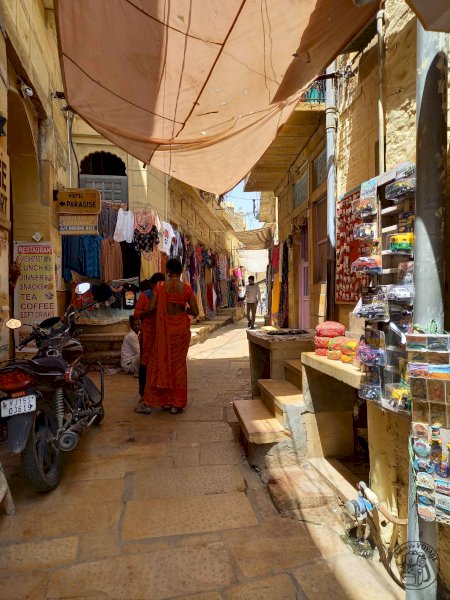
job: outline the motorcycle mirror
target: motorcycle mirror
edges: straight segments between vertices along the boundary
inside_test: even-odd
[[[75,289],[75,293],[78,295],[81,295],[87,292],[91,287],[90,283],[86,282],[82,282],[77,285]]]
[[[113,294],[111,287],[106,284],[102,284],[98,285],[92,285],[92,293],[95,301],[100,303],[105,302],[111,298]]]
[[[12,318],[5,322],[6,327],[13,330],[16,329],[20,328],[22,325],[21,320]]]

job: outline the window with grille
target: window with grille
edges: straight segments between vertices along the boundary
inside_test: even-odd
[[[326,151],[325,147],[316,158],[313,162],[313,190],[317,189],[327,178],[327,168]]]
[[[308,171],[305,172],[297,181],[294,185],[294,190],[293,197],[294,209],[298,206],[308,198]]]
[[[327,205],[326,196],[314,204],[315,218],[316,242],[316,248],[315,283],[325,283],[327,279],[327,259],[328,249],[327,226]]]

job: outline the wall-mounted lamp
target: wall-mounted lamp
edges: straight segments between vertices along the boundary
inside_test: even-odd
[[[19,80],[20,84],[20,89],[23,97],[26,98],[31,98],[34,94],[34,93],[33,89],[29,86],[28,86],[23,82]]]

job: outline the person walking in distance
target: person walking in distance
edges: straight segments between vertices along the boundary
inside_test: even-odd
[[[248,327],[251,329],[255,329],[255,322],[257,307],[261,299],[261,294],[259,286],[255,282],[254,276],[249,276],[248,280],[248,284],[246,287],[247,318],[248,322]]]

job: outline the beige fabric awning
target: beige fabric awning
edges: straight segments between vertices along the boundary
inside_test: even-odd
[[[234,236],[244,245],[243,249],[250,250],[269,249],[272,243],[275,225],[269,224],[262,228],[253,230],[234,232]]]
[[[414,11],[425,29],[431,31],[436,31],[450,33],[450,4],[448,0],[406,0],[407,2]]]
[[[56,4],[61,63],[67,100],[72,109],[102,135],[135,157],[195,187],[218,194],[228,191],[246,175],[275,137],[278,130],[292,112],[303,90],[355,36],[376,13],[377,2],[359,9],[349,0],[161,0],[58,0]]]

